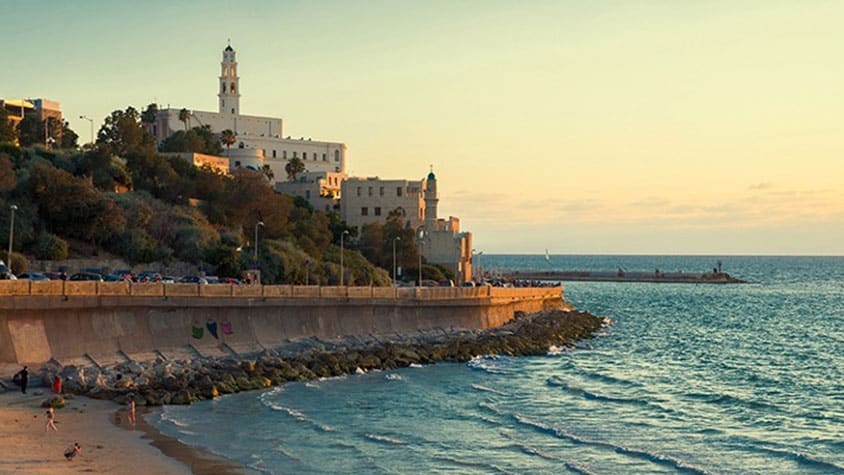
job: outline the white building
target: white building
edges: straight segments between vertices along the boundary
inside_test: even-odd
[[[295,180],[277,181],[274,186],[275,191],[301,197],[307,200],[317,210],[328,212],[332,212],[339,206],[342,183],[346,174],[326,172],[308,172],[297,176]]]
[[[341,219],[345,221],[348,226],[360,229],[365,225],[371,223],[384,224],[390,212],[401,208],[405,217],[405,222],[415,229],[424,223],[425,217],[425,202],[423,193],[425,188],[425,180],[386,180],[375,177],[362,178],[358,177],[349,177],[342,182],[341,195]]]
[[[309,138],[294,139],[283,135],[283,120],[278,118],[244,115],[240,113],[240,85],[235,51],[229,44],[224,51],[218,83],[218,112],[188,110],[189,116],[186,122],[179,120],[181,108],[168,108],[159,110],[156,122],[150,128],[159,143],[177,131],[207,125],[217,134],[228,129],[235,133],[236,143],[225,153],[230,159],[230,167],[234,169],[241,167],[259,170],[268,164],[273,171],[276,181],[284,180],[286,176],[285,166],[290,158],[302,159],[307,172],[346,173],[346,145],[339,142],[314,141]]]

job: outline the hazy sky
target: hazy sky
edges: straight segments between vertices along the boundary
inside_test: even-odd
[[[57,100],[83,140],[89,137],[89,124],[76,118],[82,113],[101,121],[111,110],[151,103],[215,111],[219,62],[228,37],[238,54],[242,113],[284,117],[285,134],[346,142],[351,174],[389,178],[422,178],[432,163],[439,179],[440,215],[459,215],[464,228],[474,233],[475,247],[488,253],[525,252],[578,253],[844,254],[844,64],[842,60],[844,1],[631,1],[209,1],[77,2],[0,0],[0,42],[5,48],[0,97],[45,97]]]

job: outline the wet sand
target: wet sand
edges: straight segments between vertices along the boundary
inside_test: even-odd
[[[140,410],[136,427],[129,426],[124,409],[112,402],[78,397],[68,400],[65,408],[56,410],[55,422],[59,432],[45,432],[45,410],[39,404],[51,395],[45,388],[32,388],[27,395],[14,391],[0,392],[0,438],[3,442],[0,458],[0,474],[57,474],[72,473],[143,474],[242,474],[248,471],[219,457],[185,445],[174,439],[164,436],[144,420]],[[74,443],[79,443],[83,452],[70,462],[64,459],[63,452]]]

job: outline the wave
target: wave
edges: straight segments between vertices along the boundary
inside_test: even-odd
[[[482,408],[497,415],[505,415],[505,413],[500,409],[492,404],[483,401],[478,403],[478,406]]]
[[[580,374],[592,380],[610,384],[628,387],[642,387],[642,384],[638,382],[617,377],[605,374],[581,370]]]
[[[392,373],[387,373],[389,374],[385,374],[384,378],[387,380],[398,381],[403,380],[402,376],[398,374]]]
[[[795,462],[803,466],[811,467],[839,472],[844,472],[844,467],[836,464],[815,458],[801,452],[797,452],[786,449],[779,449],[757,445],[752,447],[753,449]]]
[[[589,469],[578,464],[570,462],[564,462],[564,466],[570,470],[581,475],[595,475],[595,472],[590,471]]]
[[[423,368],[424,366],[420,364],[414,363],[412,363],[408,366],[411,368]]]
[[[407,442],[388,436],[384,435],[374,434],[365,434],[364,437],[368,439],[376,442],[385,443],[391,445],[407,445]]]
[[[165,406],[165,409],[161,411],[159,417],[162,422],[166,422],[180,428],[186,428],[191,427],[189,423],[183,419],[179,418],[169,410]]]
[[[472,384],[471,387],[479,391],[492,393],[495,394],[503,396],[509,396],[509,394],[499,390],[478,384]]]
[[[334,432],[337,430],[331,426],[310,418],[308,417],[302,412],[296,409],[287,407],[261,398],[261,403],[266,407],[274,411],[285,413],[298,421],[307,423],[324,432]]]
[[[780,413],[788,413],[778,406],[770,403],[751,399],[747,399],[737,396],[727,394],[705,393],[685,393],[686,397],[711,404],[727,406],[741,406],[762,411],[768,411]]]
[[[508,474],[512,473],[493,464],[480,462],[462,460],[449,456],[444,455],[435,457],[436,459],[462,467],[478,469],[485,473],[493,473]]]
[[[472,369],[477,369],[492,374],[500,375],[505,374],[512,374],[512,369],[505,367],[508,361],[503,357],[495,355],[485,355],[483,356],[474,356],[467,364],[467,366]]]
[[[557,377],[551,377],[546,380],[546,384],[550,386],[559,387],[571,394],[581,396],[587,399],[597,401],[633,405],[645,407],[651,406],[650,402],[643,399],[612,396],[604,395],[571,385],[568,382]]]
[[[551,426],[528,418],[520,414],[516,413],[511,416],[520,424],[527,426],[544,433],[550,434],[558,438],[566,440],[574,444],[608,449],[620,454],[629,456],[641,459],[682,471],[704,475],[707,475],[709,472],[677,457],[618,445],[598,440],[594,440],[579,436],[562,429]]]

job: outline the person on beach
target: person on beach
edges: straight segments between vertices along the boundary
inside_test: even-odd
[[[26,395],[26,390],[28,383],[28,370],[27,366],[24,366],[23,369],[14,375],[13,380],[19,384],[21,388],[21,392]]]
[[[72,461],[75,456],[81,453],[82,449],[78,443],[74,443],[74,445],[67,448],[64,453],[66,460]]]
[[[128,410],[127,408],[128,415],[128,419],[132,426],[134,427],[136,422],[136,404],[134,400],[130,398],[128,405]]]
[[[58,430],[55,424],[55,414],[54,409],[51,405],[46,412],[46,419],[45,432],[48,432],[50,428],[57,432]]]

